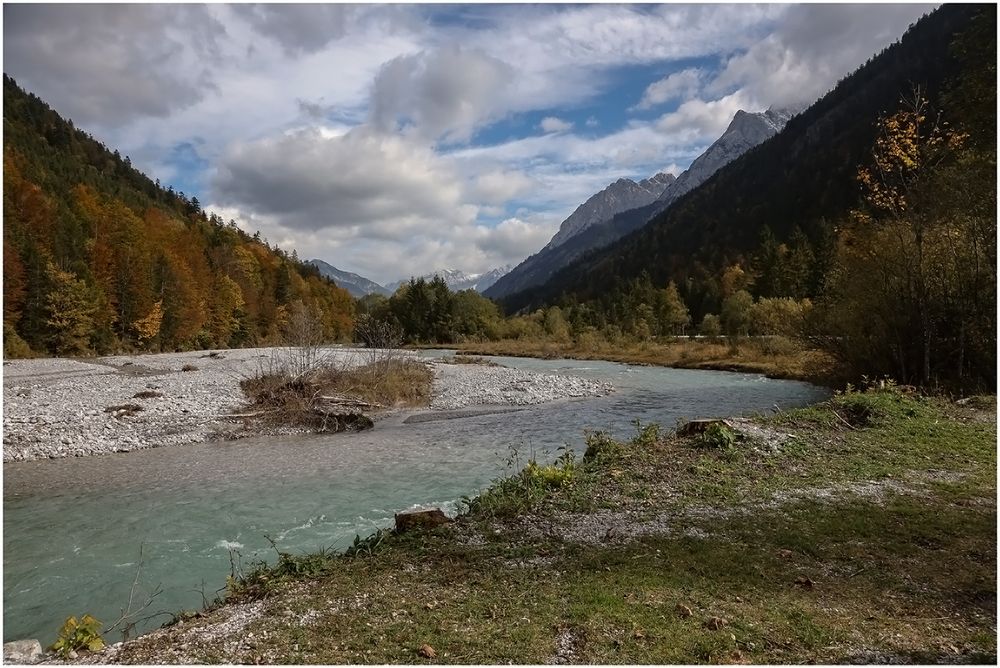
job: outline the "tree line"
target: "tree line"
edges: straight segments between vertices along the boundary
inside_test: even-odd
[[[202,210],[199,202],[150,181],[120,156],[61,118],[38,98],[21,90],[11,78],[4,76],[3,277],[4,356],[104,354],[123,351],[171,351],[181,349],[246,346],[279,341],[292,309],[300,304],[313,313],[329,340],[351,337],[355,303],[347,293],[292,256]]]

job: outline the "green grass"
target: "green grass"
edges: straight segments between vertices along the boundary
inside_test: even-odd
[[[723,448],[705,448],[696,437],[681,440],[638,425],[636,437],[620,444],[592,434],[582,462],[567,456],[552,466],[535,464],[493,486],[455,523],[424,532],[389,535],[349,557],[285,558],[271,572],[275,581],[261,600],[266,614],[253,625],[254,645],[223,651],[184,632],[224,613],[223,608],[127,647],[116,661],[151,661],[182,641],[199,660],[316,663],[543,663],[557,659],[578,663],[685,663],[996,662],[996,453],[995,404],[956,405],[942,399],[911,397],[892,390],[841,395],[824,404],[756,421],[770,436],[755,441],[741,438]],[[430,644],[438,654],[432,661],[417,655],[421,645]],[[727,621],[720,629],[705,625],[714,616]],[[775,434],[782,435],[777,449],[764,447]]]

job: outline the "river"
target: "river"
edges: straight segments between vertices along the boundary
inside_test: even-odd
[[[767,379],[760,375],[633,366],[600,361],[542,360],[493,357],[506,366],[549,372],[566,372],[613,383],[617,391],[609,397],[557,402],[516,410],[446,419],[423,415],[407,423],[403,414],[379,422],[373,430],[356,434],[256,439],[161,448],[102,456],[4,464],[4,641],[33,637],[50,644],[66,616],[89,613],[108,623],[117,618],[126,602],[142,549],[142,567],[137,600],[159,585],[163,589],[146,613],[199,608],[223,586],[233,563],[275,557],[266,537],[274,539],[282,550],[294,552],[346,547],[355,537],[392,524],[394,512],[416,506],[440,506],[453,511],[462,495],[474,495],[505,470],[505,463],[516,449],[521,465],[530,457],[551,461],[563,445],[582,452],[584,430],[604,430],[623,438],[635,433],[634,420],[672,428],[678,419],[746,414],[804,405],[824,398],[828,391],[805,383]],[[147,631],[170,618],[166,613],[142,625]]]

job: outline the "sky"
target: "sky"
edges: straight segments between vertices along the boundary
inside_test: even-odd
[[[4,4],[3,69],[21,85],[165,185],[197,197],[203,206],[305,259],[317,258],[382,283],[447,268],[475,272],[517,263],[543,246],[578,205],[619,177],[642,179],[662,171],[678,174],[723,132],[736,111],[806,106],[894,40],[934,5],[595,4],[591,5],[348,5],[344,4],[190,5]]]

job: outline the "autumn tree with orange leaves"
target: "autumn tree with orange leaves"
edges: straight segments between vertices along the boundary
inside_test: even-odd
[[[995,376],[994,369],[984,369],[982,364],[996,365],[989,340],[995,341],[995,309],[983,308],[983,299],[995,299],[995,181],[985,176],[981,165],[995,162],[995,156],[967,148],[969,134],[949,125],[941,111],[934,111],[920,88],[915,88],[896,112],[879,120],[870,161],[857,169],[863,204],[840,229],[837,260],[831,275],[819,338],[852,369],[925,386],[940,384],[965,385]],[[993,200],[993,208],[970,206],[970,199]]]

